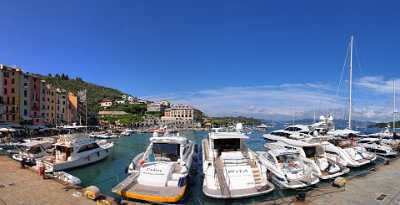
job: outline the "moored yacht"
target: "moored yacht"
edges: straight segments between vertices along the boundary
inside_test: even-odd
[[[131,129],[125,129],[122,133],[121,131],[121,135],[124,136],[129,136],[133,134],[134,134],[135,131]]]
[[[358,140],[358,144],[363,147],[368,151],[376,154],[381,156],[388,157],[392,157],[397,155],[398,153],[392,149],[392,147],[386,145],[381,143],[381,140],[377,138],[362,138]]]
[[[36,163],[36,159],[38,159],[47,155],[49,154],[46,151],[43,143],[39,141],[29,141],[19,145],[20,149],[18,153],[12,155],[12,158],[15,160],[20,161],[25,160],[25,162],[31,165],[35,165]]]
[[[193,143],[185,137],[177,135],[169,135],[159,136],[156,132],[151,139],[150,137],[150,143],[145,152],[139,154],[133,159],[128,168],[129,176],[111,190],[124,198],[140,200],[159,203],[176,203],[182,199],[187,189],[189,172],[192,164],[194,152],[195,151]]]
[[[241,198],[265,194],[271,192],[274,188],[273,184],[268,181],[266,167],[260,163],[256,153],[246,147],[244,140],[248,139],[248,137],[240,132],[242,128],[241,124],[237,124],[236,130],[231,130],[215,129],[209,133],[208,137],[202,141],[203,159],[203,171],[204,175],[203,186],[203,193],[207,196],[213,198]]]
[[[78,167],[97,162],[105,158],[111,154],[111,150],[113,146],[113,142],[103,142],[105,141],[98,142],[88,137],[77,134],[69,134],[65,135],[61,135],[55,144],[55,156],[47,156],[40,159],[47,171],[54,172]]]
[[[325,144],[328,144],[328,142],[311,140],[313,138],[301,140],[292,139],[268,134],[263,136],[270,141],[280,142],[284,143],[288,146],[290,146],[295,149],[298,150],[301,156],[312,160],[319,169],[317,170],[319,171],[318,176],[322,179],[328,179],[337,177],[347,173],[350,171],[346,166],[343,160],[339,158],[333,157],[325,151]],[[265,145],[266,149],[268,145],[267,142]]]
[[[268,151],[264,152],[256,152],[259,156],[261,163],[265,165],[271,175],[272,181],[280,187],[287,189],[293,189],[302,188],[313,185],[319,182],[319,169],[313,161],[309,159],[302,157],[297,149],[292,148],[294,147],[287,146],[283,143],[278,142],[274,143],[268,143],[266,147]]]
[[[328,132],[328,136],[332,137],[329,140],[330,144],[325,145],[325,150],[329,153],[336,154],[346,161],[348,167],[359,167],[374,162],[377,158],[375,154],[368,151],[363,147],[357,144],[357,140],[355,136],[358,132],[346,129],[342,130],[333,130]]]

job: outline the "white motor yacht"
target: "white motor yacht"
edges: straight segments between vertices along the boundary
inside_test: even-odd
[[[337,177],[347,173],[350,171],[345,165],[344,161],[338,157],[333,157],[325,151],[325,144],[330,144],[321,140],[321,142],[315,141],[310,140],[312,139],[299,140],[282,137],[269,134],[263,136],[270,141],[281,142],[285,143],[287,146],[291,146],[299,151],[300,155],[306,158],[313,160],[319,169],[319,173],[318,174],[321,179],[328,179]],[[265,145],[266,149],[268,146],[268,141]]]
[[[213,198],[241,198],[265,194],[271,192],[274,188],[273,184],[268,181],[267,174],[267,170],[265,166],[261,164],[256,153],[246,147],[244,142],[248,137],[240,132],[242,127],[239,123],[234,130],[215,129],[209,133],[208,137],[202,141],[203,159],[203,171],[204,175],[203,186],[203,193],[207,196]]]
[[[275,143],[267,143],[267,152],[257,152],[259,156],[260,160],[267,168],[272,179],[272,181],[280,187],[286,189],[294,189],[307,187],[319,183],[319,167],[311,160],[301,156],[299,151],[295,149],[290,146],[285,146],[284,143],[277,142]]]
[[[135,131],[131,129],[125,129],[122,133],[121,131],[121,135],[124,136],[129,136],[133,134],[134,134]]]
[[[327,132],[330,137],[329,141],[331,143],[324,147],[326,151],[333,154],[336,154],[346,161],[348,167],[359,167],[374,162],[377,158],[376,154],[372,153],[368,151],[363,147],[357,144],[357,140],[355,136],[359,133],[358,132],[346,129],[344,130],[335,130]]]
[[[187,189],[189,172],[191,168],[193,157],[195,151],[193,143],[185,137],[177,135],[169,135],[159,136],[156,134],[150,139],[150,143],[145,152],[139,154],[133,159],[128,168],[128,172],[130,175],[122,182],[113,188],[113,192],[125,198],[134,199],[159,203],[176,203],[182,199]]]
[[[30,141],[23,143],[19,144],[19,151],[17,154],[13,154],[12,157],[15,160],[20,161],[25,160],[25,162],[31,165],[35,165],[36,163],[36,159],[43,157],[48,155],[45,148],[43,143],[39,141]]]
[[[392,157],[397,155],[398,153],[392,149],[393,148],[389,146],[382,143],[381,144],[381,140],[377,138],[362,138],[358,140],[358,144],[363,147],[368,151],[376,154],[381,156],[388,157]]]
[[[55,156],[47,156],[40,159],[40,160],[44,165],[47,171],[54,172],[78,167],[97,162],[105,158],[111,154],[111,150],[113,146],[113,142],[98,142],[88,137],[77,134],[69,134],[60,136],[55,145]]]

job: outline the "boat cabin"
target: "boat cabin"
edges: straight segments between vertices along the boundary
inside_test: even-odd
[[[150,138],[151,146],[148,147],[152,150],[147,150],[152,153],[150,154],[149,152],[149,158],[154,158],[154,159],[150,161],[161,161],[176,162],[183,158],[183,156],[187,155],[190,147],[189,146],[189,142],[186,138],[177,136],[164,136],[162,137],[154,137]]]
[[[71,135],[66,135],[60,137],[55,145],[56,159],[58,161],[67,161],[73,156],[81,153],[86,152],[99,148],[99,146],[95,141],[91,139],[86,137],[82,137]]]
[[[209,134],[210,145],[213,150],[216,157],[218,157],[224,152],[228,152],[243,151],[247,150],[247,148],[244,142],[244,140],[248,139],[249,137],[239,132],[214,132]]]

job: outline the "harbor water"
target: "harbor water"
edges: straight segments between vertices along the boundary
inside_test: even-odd
[[[111,192],[112,187],[116,185],[127,176],[125,171],[133,157],[145,150],[149,143],[150,134],[134,134],[130,136],[124,136],[114,140],[114,147],[111,155],[106,159],[100,162],[90,165],[69,171],[73,175],[79,177],[82,181],[82,186],[94,185],[98,186],[104,194],[119,197]],[[262,196],[243,199],[231,200],[223,200],[211,199],[203,195],[202,190],[201,146],[198,146],[198,153],[192,170],[188,193],[182,203],[185,204],[208,204],[212,205],[221,204],[254,204],[280,198],[283,196],[290,196],[305,190],[298,190],[294,191],[277,189],[273,192]],[[264,150],[264,140],[260,132],[255,131],[249,134],[250,139],[246,142],[249,148],[257,151]],[[201,144],[201,140],[207,137],[207,132],[201,131],[188,131],[180,133],[199,145]],[[375,165],[367,165],[369,166],[351,170],[352,171],[344,177],[350,177],[354,175],[359,175],[365,173]],[[313,188],[331,186],[329,181],[324,181]],[[375,163],[382,163],[382,160],[379,160]]]

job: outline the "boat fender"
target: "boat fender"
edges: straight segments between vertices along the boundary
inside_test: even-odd
[[[145,161],[146,160],[141,159],[140,161],[139,159],[139,165],[142,166],[143,166],[143,165]]]

